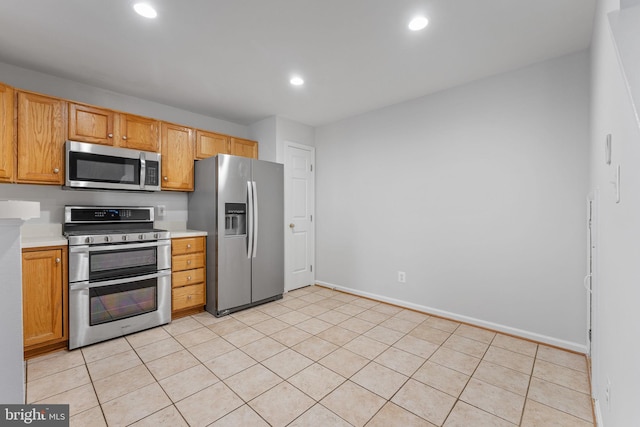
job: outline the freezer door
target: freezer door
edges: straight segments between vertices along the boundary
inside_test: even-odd
[[[244,235],[237,230],[232,233],[225,232],[229,227],[229,212],[231,208],[235,214],[240,211],[241,206],[248,205],[248,185],[251,181],[251,159],[226,155],[218,155],[217,179],[218,189],[217,224],[216,240],[217,244],[217,275],[216,288],[218,313],[237,307],[251,303],[251,259],[248,255],[248,234],[245,229]]]
[[[283,165],[264,161],[252,160],[252,166],[255,197],[254,215],[256,219],[254,243],[252,273],[252,303],[283,294],[284,290],[284,196]]]

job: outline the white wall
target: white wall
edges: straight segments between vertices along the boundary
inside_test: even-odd
[[[14,87],[53,96],[149,117],[184,125],[227,134],[244,138],[248,136],[248,128],[245,126],[161,104],[83,84],[0,62],[0,81]]]
[[[607,17],[607,12],[619,9],[619,0],[599,0],[592,43],[592,75],[591,84],[592,98],[591,121],[591,187],[599,192],[596,276],[594,282],[596,303],[595,310],[593,366],[593,389],[605,427],[640,426],[640,365],[636,362],[640,349],[639,329],[640,321],[640,272],[638,268],[640,256],[640,201],[640,131],[636,123],[630,98],[618,63]],[[621,202],[616,204],[614,198],[614,186],[610,183],[617,165],[621,165]],[[605,137],[612,133],[612,165],[605,165],[604,152]],[[610,404],[606,400],[607,380],[611,381]]]
[[[584,352],[586,339],[586,296],[582,286],[586,265],[585,198],[588,187],[589,71],[588,54],[583,52],[487,79],[318,128],[316,132],[317,196],[317,281],[514,333]],[[397,270],[406,271],[407,284],[397,284]]]
[[[266,160],[280,163],[284,163],[285,142],[293,142],[304,145],[311,146],[315,146],[315,128],[292,120],[276,116],[272,116],[258,122],[251,124],[249,128],[250,138],[258,139],[260,141],[259,156],[260,160]]]

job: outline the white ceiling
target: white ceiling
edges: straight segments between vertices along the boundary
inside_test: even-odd
[[[473,80],[589,48],[596,0],[147,0],[158,10],[159,17],[150,21],[132,12],[133,0],[2,0],[0,4],[0,61],[246,125],[274,115],[316,126],[469,82]],[[408,20],[418,12],[427,15],[431,24],[420,33],[407,30]],[[287,83],[293,73],[299,73],[307,83],[300,88]]]

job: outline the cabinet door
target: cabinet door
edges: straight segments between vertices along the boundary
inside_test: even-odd
[[[198,130],[196,134],[196,159],[202,159],[219,154],[231,154],[229,136]]]
[[[255,141],[231,137],[231,154],[234,155],[258,159],[258,145],[257,141]]]
[[[69,103],[69,139],[76,141],[107,145],[113,145],[114,141],[114,123],[116,113],[112,111],[84,105],[81,104]]]
[[[31,93],[18,92],[18,132],[17,139],[18,161],[17,166],[18,182],[51,184],[60,185],[64,183],[64,156],[63,149],[66,136],[66,103],[62,100]]]
[[[145,151],[156,152],[160,152],[159,135],[159,121],[153,119],[126,114],[120,114],[120,137],[117,145],[126,148],[135,149]]]
[[[63,251],[59,249],[23,252],[22,258],[23,280],[23,323],[24,343],[25,347],[65,338],[63,316],[64,312],[63,273]]]
[[[194,185],[194,133],[193,129],[167,123],[162,123],[161,128],[161,145],[162,163],[161,167],[162,175],[162,190],[172,190],[193,191]]]
[[[14,90],[10,87],[0,84],[0,181],[6,182],[10,182],[15,179],[14,170],[15,158],[14,151],[15,147],[14,142]]]

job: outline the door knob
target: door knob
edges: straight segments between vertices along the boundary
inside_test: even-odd
[[[295,224],[294,223],[290,223],[289,226],[291,229],[295,228]]]

